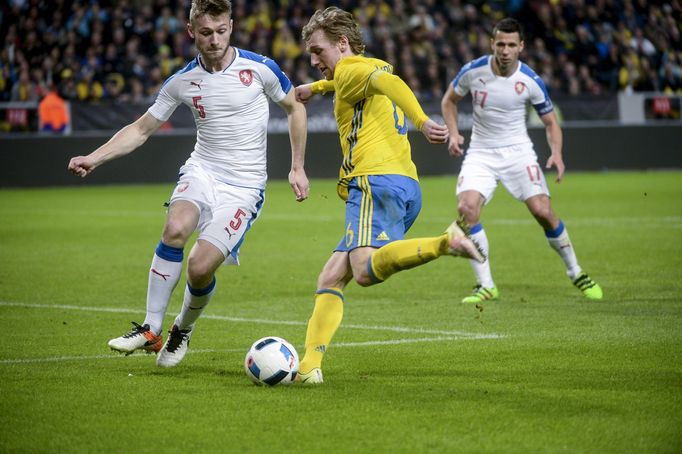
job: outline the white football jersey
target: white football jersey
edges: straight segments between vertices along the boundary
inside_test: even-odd
[[[283,100],[293,85],[273,60],[255,53],[235,48],[236,55],[234,61],[221,72],[210,72],[204,67],[200,55],[168,79],[161,88],[154,103],[147,111],[160,121],[166,121],[182,102],[193,111],[197,132],[197,140],[187,164],[196,164],[206,169],[219,181],[243,187],[264,188],[267,179],[266,164],[267,126],[269,115],[268,97],[275,102]]]
[[[553,106],[544,83],[538,75],[524,63],[519,61],[517,70],[509,77],[496,76],[492,68],[493,55],[486,55],[470,62],[463,67],[452,82],[455,93],[461,97],[471,92],[473,105],[473,126],[470,148],[492,148],[530,142],[526,126],[526,106],[529,101],[540,116],[553,112]]]

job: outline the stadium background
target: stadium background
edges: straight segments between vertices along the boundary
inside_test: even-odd
[[[526,49],[521,57],[544,79],[564,125],[566,162],[570,170],[636,169],[682,167],[680,104],[682,89],[681,1],[608,0],[406,1],[316,1],[234,0],[232,44],[273,57],[296,85],[317,79],[300,38],[301,29],[315,9],[334,4],[354,12],[367,44],[367,53],[388,60],[417,95],[429,115],[440,121],[440,96],[464,63],[489,51],[489,32],[496,21],[508,15],[520,19],[526,30]],[[191,4],[189,0],[56,1],[12,0],[0,6],[0,147],[4,164],[0,173],[1,186],[77,184],[72,177],[57,172],[73,154],[89,153],[121,127],[138,118],[153,101],[161,83],[195,56],[195,49],[184,28]],[[88,183],[172,182],[177,168],[190,152],[194,137],[193,117],[183,106],[145,146],[147,152],[99,170]],[[316,98],[308,107],[310,138],[308,153],[309,174],[314,177],[334,177],[339,155],[328,150],[339,150],[331,108],[331,96]],[[68,137],[39,134],[36,106],[53,86],[70,105],[71,121]],[[457,173],[460,161],[449,159],[442,146],[436,152],[414,133],[414,157],[423,175]],[[274,179],[286,176],[286,120],[279,108],[272,108],[270,127],[270,174]],[[541,156],[548,152],[539,119],[530,117],[531,135]],[[471,128],[471,105],[461,103],[460,129]],[[22,163],[28,149],[36,166],[28,171]]]
[[[143,312],[149,260],[166,213],[162,205],[195,137],[188,109],[179,108],[168,125],[134,154],[107,164],[84,180],[67,173],[68,157],[93,150],[149,106],[159,62],[150,37],[165,5],[186,15],[187,3],[114,1],[0,0],[0,125],[0,283],[0,318],[6,328],[0,362],[0,452],[253,452],[257,451],[530,453],[682,453],[682,330],[681,171],[575,172],[580,169],[682,167],[679,89],[659,85],[667,63],[678,82],[680,1],[446,2],[388,2],[392,46],[402,50],[392,62],[402,74],[428,69],[414,60],[419,48],[448,44],[454,56],[435,55],[446,72],[439,89],[465,60],[460,51],[481,52],[479,37],[503,13],[521,17],[552,65],[541,65],[530,37],[524,59],[555,81],[549,89],[564,118],[566,178],[560,185],[548,178],[556,207],[568,223],[582,263],[605,289],[605,301],[588,304],[562,275],[563,268],[528,212],[504,191],[499,189],[483,220],[495,251],[494,272],[503,296],[499,302],[477,308],[457,303],[473,282],[467,262],[440,260],[371,289],[348,286],[349,307],[325,367],[325,385],[314,389],[302,387],[258,389],[243,375],[243,356],[253,339],[278,334],[302,349],[319,267],[343,231],[343,215],[332,178],[338,169],[339,149],[327,96],[311,106],[307,169],[312,180],[311,198],[295,204],[286,180],[270,182],[266,210],[246,243],[241,267],[221,270],[220,290],[192,340],[191,354],[181,368],[160,371],[147,355],[116,356],[104,344]],[[421,179],[426,204],[410,235],[426,237],[449,223],[455,209],[452,185],[460,160],[450,160],[444,146],[426,146],[419,133],[412,133],[414,157],[422,174],[446,175]],[[312,10],[328,2],[253,2],[235,2],[236,45],[260,51],[274,47],[278,16],[300,25]],[[596,80],[601,67],[562,49],[552,30],[564,19],[568,36],[577,35],[578,25],[586,22],[594,40],[607,37],[612,76],[591,94],[579,83],[559,84],[572,57],[578,80],[587,72]],[[74,121],[69,134],[36,133],[35,105],[51,80],[85,99],[69,98]],[[270,175],[278,179],[289,166],[288,140],[274,107],[270,138]],[[116,53],[121,72],[102,70],[88,82],[86,56],[94,37]],[[417,43],[409,33],[409,20],[420,4],[448,38]],[[644,61],[623,37],[636,33],[637,23],[656,51]],[[529,130],[541,157],[547,156],[543,128]],[[367,15],[377,2],[336,2]],[[305,55],[290,59],[275,57],[284,68],[307,64]],[[437,100],[424,95],[419,93],[429,114],[438,115]],[[64,185],[75,187],[12,189],[5,186]],[[148,28],[147,37],[134,39],[136,22]],[[182,291],[175,291],[170,313],[181,306]],[[378,34],[380,19],[370,19],[369,33]],[[164,183],[105,187],[95,183]],[[123,84],[115,98],[111,96],[112,79]],[[138,42],[138,53],[127,54],[129,40]],[[258,23],[265,4],[270,25]],[[139,80],[124,70],[138,64]],[[562,86],[579,87],[579,94],[565,93]],[[412,58],[412,70],[403,64],[401,57]],[[25,57],[38,48],[34,64]]]

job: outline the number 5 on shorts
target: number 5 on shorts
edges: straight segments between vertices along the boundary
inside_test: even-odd
[[[246,212],[239,208],[235,213],[233,220],[230,221],[229,225],[234,231],[238,230],[242,223],[242,217],[246,215]]]

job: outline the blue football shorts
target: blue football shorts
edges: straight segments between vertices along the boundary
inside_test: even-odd
[[[420,187],[417,181],[409,177],[401,175],[371,175],[354,177],[348,184],[348,197],[346,201],[345,234],[335,250],[345,252],[360,247],[369,246],[378,248],[392,241],[403,239],[405,234],[415,221],[421,209],[422,204]]]

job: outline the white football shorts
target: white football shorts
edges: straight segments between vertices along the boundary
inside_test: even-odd
[[[550,195],[542,169],[538,162],[532,143],[523,143],[504,147],[492,148],[468,148],[457,182],[456,194],[472,190],[481,193],[485,199],[486,204],[490,202],[498,183],[501,182],[512,196],[520,201],[524,201],[533,196],[541,194]]]
[[[238,255],[240,247],[248,230],[259,215],[264,203],[264,189],[243,187],[233,185],[218,181],[212,174],[197,165],[188,164],[181,167],[179,180],[171,197],[170,204],[180,200],[188,201],[196,205],[200,212],[198,224],[196,229],[199,233],[198,238],[209,242],[221,251],[225,257],[224,265],[239,265]]]

